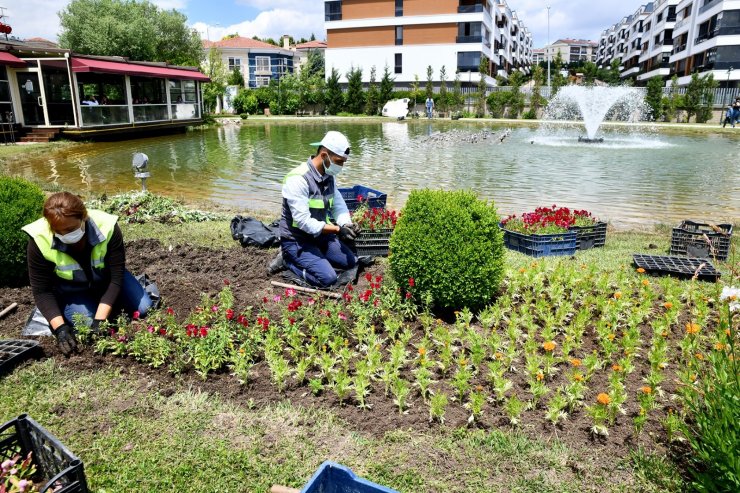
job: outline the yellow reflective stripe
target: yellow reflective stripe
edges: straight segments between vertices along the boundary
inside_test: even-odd
[[[329,198],[329,207],[332,208],[333,208],[334,200],[333,196]]]
[[[309,208],[318,209],[323,209],[325,208],[323,199],[310,199],[309,197]]]

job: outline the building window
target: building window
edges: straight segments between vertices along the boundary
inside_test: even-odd
[[[396,26],[395,29],[395,45],[403,45],[403,26]]]
[[[258,76],[256,77],[255,78],[255,83],[256,87],[264,87],[269,86],[271,78],[272,77],[266,76]]]
[[[264,75],[267,74],[271,74],[270,60],[270,56],[256,56],[255,59],[255,73]]]
[[[463,72],[478,72],[481,58],[481,52],[458,52],[458,71]]]
[[[325,21],[338,21],[342,19],[341,1],[326,1],[325,4]]]
[[[229,57],[228,60],[228,69],[231,73],[232,72],[236,69],[241,69],[241,60],[242,59],[238,58]]]
[[[402,72],[402,55],[401,53],[397,53],[396,55],[395,53],[395,73],[397,74],[401,74]]]
[[[395,0],[395,16],[398,17],[403,16],[403,0]]]

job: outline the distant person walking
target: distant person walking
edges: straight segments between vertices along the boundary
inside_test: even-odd
[[[428,97],[425,104],[426,108],[427,118],[433,118],[434,100],[430,97]]]
[[[732,114],[730,123],[733,128],[735,127],[736,122],[740,121],[740,96],[737,96],[732,106]]]

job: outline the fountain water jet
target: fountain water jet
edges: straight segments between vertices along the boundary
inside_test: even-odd
[[[648,107],[645,103],[643,90],[637,88],[620,86],[577,86],[573,85],[561,88],[545,109],[544,120],[582,120],[586,130],[586,137],[579,137],[579,142],[594,143],[603,142],[603,138],[595,138],[601,124],[607,117],[612,120],[633,122],[644,120],[649,113]]]

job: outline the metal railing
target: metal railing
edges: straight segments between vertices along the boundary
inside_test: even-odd
[[[722,0],[709,0],[711,1],[705,3],[702,7],[699,8],[698,13],[699,14],[701,14],[707,11],[715,6],[720,3],[721,3]]]

